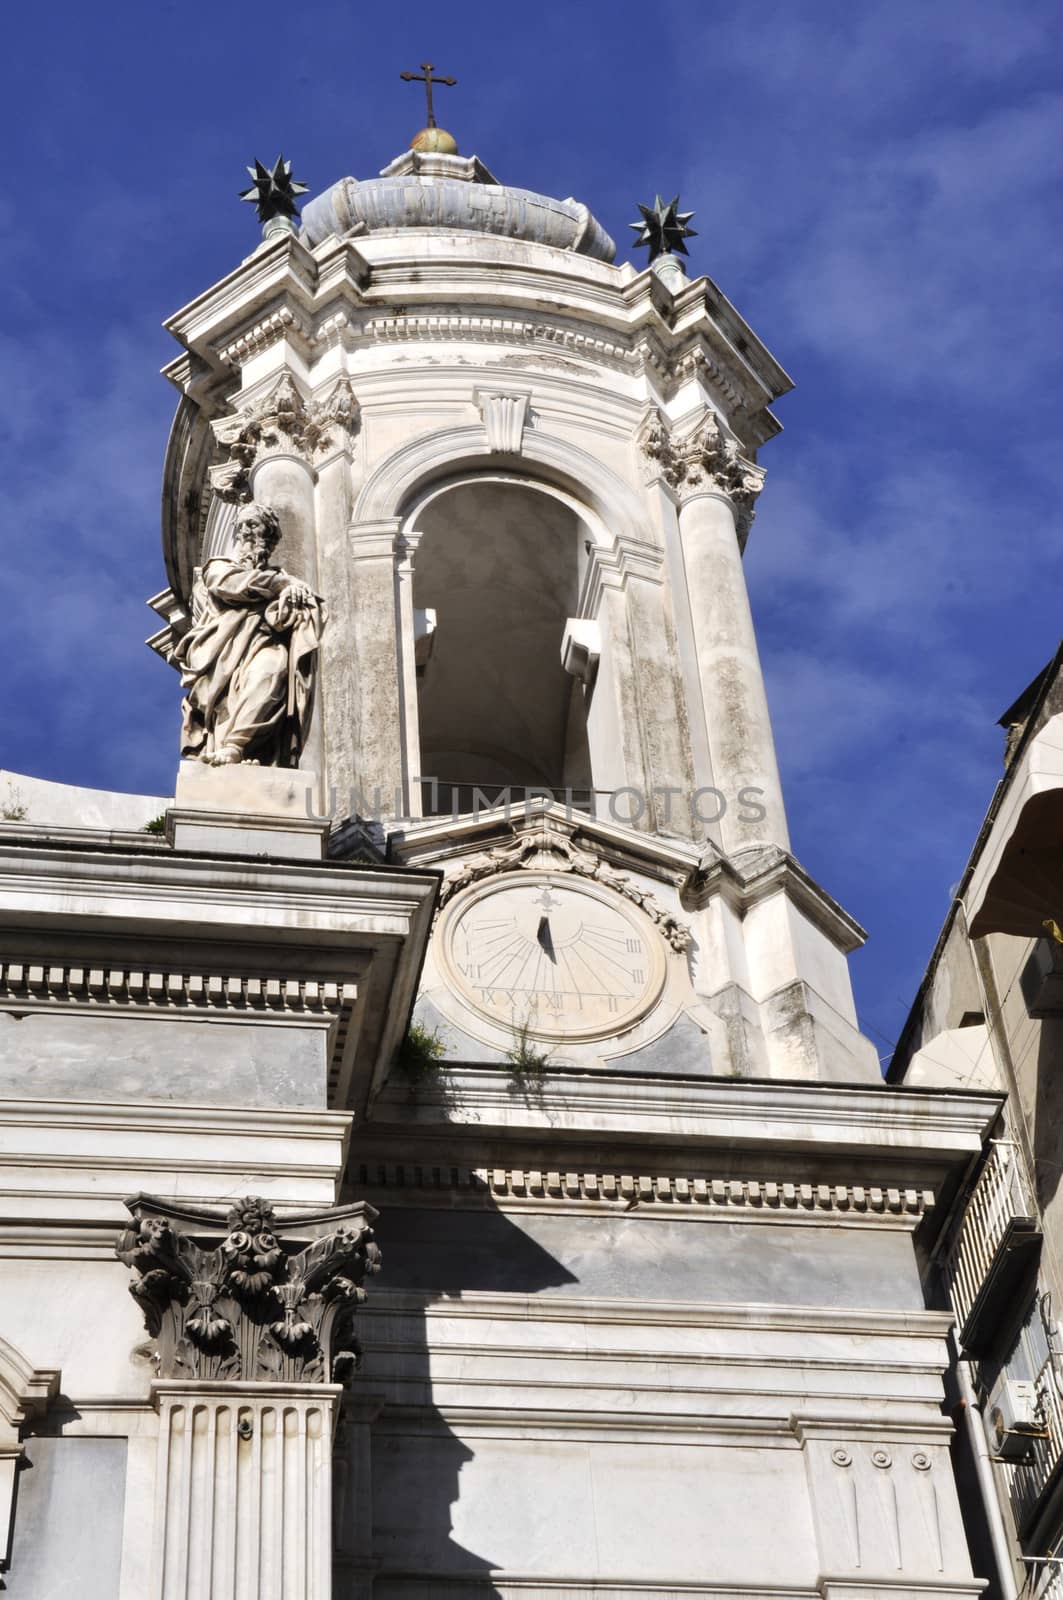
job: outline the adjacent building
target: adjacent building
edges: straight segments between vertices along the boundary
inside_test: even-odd
[[[1063,1594],[1063,1329],[1063,1220],[1058,1193],[1063,1164],[1063,1088],[1058,1080],[1063,1010],[1063,854],[1063,651],[1004,713],[1005,766],[888,1072],[892,1083],[999,1093],[1007,1099],[943,1234],[931,1273],[957,1316],[956,1393],[974,1423],[967,1436],[972,1484],[977,1481],[982,1508],[975,1516],[995,1545],[1002,1593]]]

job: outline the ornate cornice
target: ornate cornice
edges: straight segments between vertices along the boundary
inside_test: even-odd
[[[576,846],[572,836],[574,832],[550,817],[541,816],[522,828],[512,827],[513,841],[464,859],[457,872],[445,881],[440,892],[439,908],[457,893],[474,884],[501,873],[522,869],[566,872],[595,881],[612,890],[639,907],[656,925],[664,938],[676,953],[684,953],[693,942],[690,930],[658,905],[652,894],[612,868],[600,854]]]
[[[701,909],[719,894],[741,917],[763,900],[782,890],[801,911],[817,924],[844,953],[848,954],[861,947],[867,938],[866,931],[807,873],[790,853],[773,844],[750,846],[727,857],[709,842],[705,847],[700,861],[683,884],[681,899],[685,910]]]
[[[622,1172],[556,1171],[490,1167],[464,1168],[387,1162],[378,1164],[364,1163],[352,1173],[360,1188],[417,1191],[454,1191],[509,1201],[586,1203],[629,1210],[644,1204],[658,1211],[698,1213],[721,1210],[749,1215],[794,1216],[829,1213],[837,1219],[873,1217],[918,1218],[935,1206],[933,1190],[875,1185],[833,1184],[761,1179],[717,1179],[704,1176]]]
[[[250,474],[254,464],[277,453],[293,453],[309,461],[329,447],[336,430],[353,436],[359,424],[359,406],[346,376],[339,379],[325,401],[305,401],[288,372],[284,372],[267,395],[210,423],[217,444],[229,457],[208,469],[213,494],[226,501],[246,501],[251,497]]]
[[[241,365],[285,338],[292,339],[305,348],[309,348],[313,332],[311,323],[289,305],[283,305],[245,330],[236,338],[218,349],[218,358],[229,366]]]
[[[380,1257],[371,1226],[377,1212],[361,1203],[302,1218],[278,1219],[266,1200],[248,1195],[225,1214],[187,1212],[153,1197],[139,1195],[126,1202],[134,1221],[119,1237],[114,1253],[135,1274],[129,1289],[144,1314],[160,1378],[345,1382],[357,1367],[358,1347],[352,1331],[355,1310],[365,1300],[364,1277],[379,1270]]]
[[[289,1014],[336,1013],[356,1002],[358,991],[355,983],[221,972],[151,970],[147,965],[138,970],[126,966],[50,963],[45,960],[0,959],[0,996],[7,1000],[67,1003],[85,1006],[103,1006],[113,1011],[117,1006],[257,1010]]]
[[[725,494],[732,503],[741,532],[747,532],[753,518],[755,503],[765,480],[765,471],[744,456],[737,441],[725,432],[715,412],[705,409],[692,424],[674,428],[657,408],[651,408],[639,431],[638,444],[653,476],[660,476],[682,499],[712,487]]]

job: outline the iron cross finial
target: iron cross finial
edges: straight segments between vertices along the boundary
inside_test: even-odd
[[[434,113],[432,89],[434,84],[442,84],[454,87],[457,83],[456,78],[448,76],[433,76],[434,68],[432,63],[421,63],[421,74],[416,74],[406,71],[400,72],[400,78],[405,81],[413,81],[425,83],[427,106],[427,126],[432,129],[437,126]]]

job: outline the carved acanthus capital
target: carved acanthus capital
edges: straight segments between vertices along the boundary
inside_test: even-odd
[[[656,475],[660,475],[681,498],[710,487],[720,490],[731,500],[741,530],[748,530],[754,514],[755,502],[763,486],[765,471],[742,454],[738,441],[723,430],[715,411],[705,410],[693,425],[674,430],[660,411],[654,408],[645,419],[639,434],[640,449]]]
[[[126,1202],[134,1220],[116,1243],[116,1254],[135,1274],[129,1290],[143,1311],[161,1378],[345,1382],[359,1363],[353,1324],[357,1306],[365,1300],[364,1277],[379,1270],[380,1256],[371,1225],[377,1213],[364,1203],[279,1221],[267,1201],[249,1196],[224,1215],[186,1211],[141,1194]]]
[[[209,469],[212,491],[222,499],[240,502],[251,498],[250,471],[258,461],[272,454],[293,453],[311,461],[328,450],[339,430],[352,437],[359,425],[359,406],[348,379],[342,376],[324,401],[306,402],[286,371],[268,395],[210,423],[217,442],[229,457]]]

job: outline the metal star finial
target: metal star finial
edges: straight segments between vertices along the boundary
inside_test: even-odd
[[[667,205],[658,193],[653,207],[638,205],[643,220],[628,225],[637,232],[636,247],[648,247],[650,264],[661,255],[675,252],[688,255],[683,239],[697,236],[697,231],[687,226],[695,212],[680,213],[678,209],[679,199],[677,194]]]
[[[259,221],[265,224],[278,217],[294,219],[298,216],[296,198],[308,192],[309,186],[292,178],[292,163],[279,155],[271,170],[257,160],[247,170],[253,181],[249,188],[240,192],[240,199],[255,204]]]

